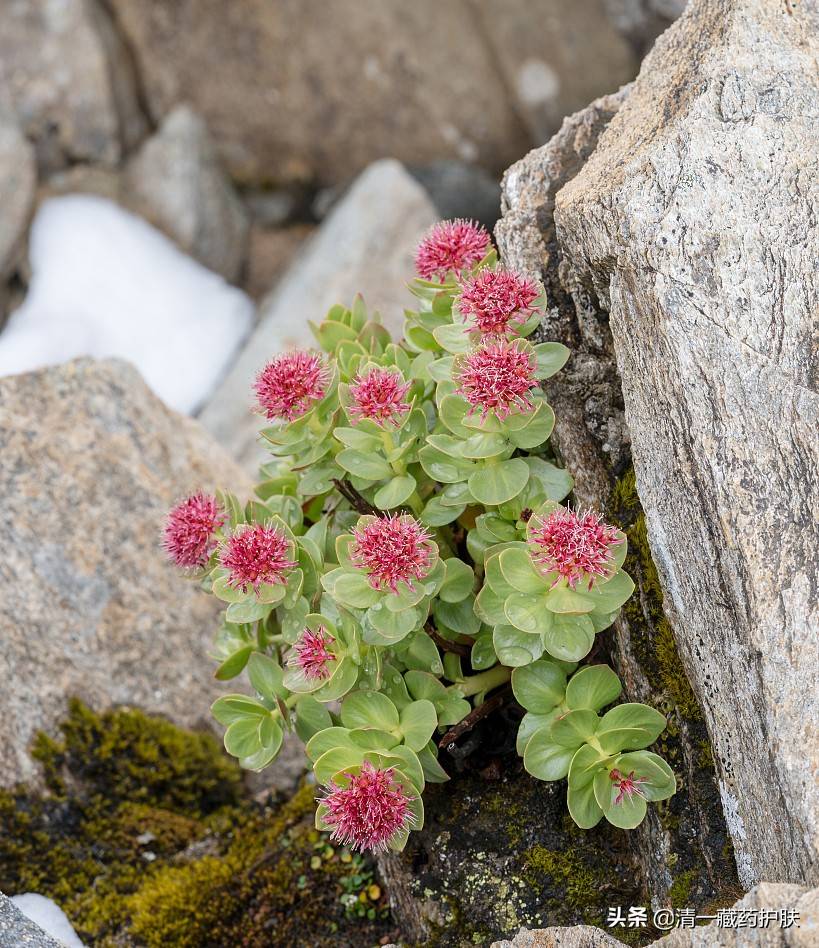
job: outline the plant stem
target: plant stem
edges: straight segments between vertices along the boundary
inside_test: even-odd
[[[463,697],[469,697],[478,693],[488,691],[511,680],[512,669],[504,666],[498,665],[488,670],[467,678],[462,682],[452,686],[451,689],[460,692]]]

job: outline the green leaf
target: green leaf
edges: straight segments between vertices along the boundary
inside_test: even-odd
[[[216,578],[213,583],[212,590],[215,596],[224,602],[233,603],[237,603],[244,602],[249,600],[253,601],[253,597],[251,592],[244,592],[229,585],[229,576],[224,575]]]
[[[248,663],[248,675],[252,686],[265,699],[273,701],[277,698],[286,698],[288,693],[287,689],[283,687],[283,670],[273,658],[259,652],[254,652],[251,656]]]
[[[313,695],[318,701],[327,702],[339,699],[346,694],[355,686],[358,677],[359,667],[350,657],[346,657],[337,664],[330,677]]]
[[[461,461],[447,455],[428,444],[419,450],[419,460],[425,472],[434,480],[444,483],[455,483],[466,480],[475,467],[471,462]]]
[[[568,748],[552,742],[550,734],[551,727],[545,727],[536,731],[528,741],[524,754],[524,766],[527,771],[539,780],[552,781],[564,778],[568,773],[571,761],[575,753],[575,748]]]
[[[224,745],[229,754],[238,758],[248,757],[259,751],[263,745],[260,733],[261,725],[265,718],[255,717],[247,717],[236,720],[228,726],[224,736]],[[271,720],[268,715],[267,720]]]
[[[590,603],[595,612],[602,613],[615,612],[630,598],[636,586],[628,574],[621,570],[606,582],[596,583],[591,590],[582,590],[582,597]]]
[[[471,406],[461,396],[448,395],[441,399],[439,407],[439,416],[441,421],[456,435],[463,438],[468,438],[473,432],[462,423]]]
[[[499,556],[502,551],[488,555],[484,562],[485,580],[492,590],[502,600],[516,592],[516,588],[510,585],[504,576],[501,569]]]
[[[471,595],[456,603],[452,603],[441,600],[434,601],[433,611],[436,621],[456,633],[471,636],[476,635],[480,628],[480,620],[474,611],[475,597]]]
[[[568,684],[566,692],[566,704],[573,709],[585,708],[597,711],[616,700],[622,691],[622,685],[618,676],[609,666],[600,664],[583,668],[574,674]]]
[[[412,749],[404,745],[399,745],[389,750],[389,755],[384,758],[385,766],[395,766],[412,784],[419,794],[423,791],[425,784],[423,770],[417,755]]]
[[[556,719],[551,728],[550,737],[555,744],[576,749],[594,737],[598,727],[599,719],[595,712],[587,709],[580,709],[567,712]]]
[[[468,438],[460,443],[460,449],[464,457],[472,459],[483,459],[497,457],[507,451],[509,446],[505,437],[498,433],[486,433],[480,432],[471,434]]]
[[[489,586],[485,585],[480,591],[475,601],[475,612],[482,621],[491,626],[509,623],[504,608],[506,600],[495,593]]]
[[[645,817],[647,809],[646,802],[640,793],[625,794],[617,803],[618,789],[616,782],[611,779],[610,773],[604,770],[596,774],[592,786],[596,802],[603,812],[607,820],[613,825],[623,829],[632,829],[639,825]]]
[[[400,730],[406,745],[414,751],[419,752],[427,745],[438,724],[437,714],[434,705],[427,698],[414,702],[404,708],[400,714]]]
[[[583,829],[592,829],[604,815],[595,798],[593,785],[590,781],[586,786],[578,787],[569,783],[567,798],[568,809],[571,817],[578,826]]]
[[[546,596],[546,607],[553,612],[563,614],[582,614],[590,612],[594,607],[585,595],[568,587],[569,586],[564,583],[549,590]]]
[[[381,440],[377,435],[365,432],[357,428],[351,427],[336,427],[333,432],[334,437],[346,446],[364,452],[379,451],[381,448]]]
[[[332,726],[332,719],[327,709],[311,695],[305,695],[296,703],[295,710],[296,714],[295,727],[297,735],[305,744],[316,734]]]
[[[512,672],[511,683],[516,700],[527,710],[539,714],[547,714],[564,699],[566,684],[566,673],[555,663],[541,659],[528,666],[517,668]]]
[[[545,605],[545,597],[520,593],[514,593],[505,600],[504,610],[507,621],[520,630],[528,633],[546,636],[552,628],[553,617]]]
[[[246,601],[230,603],[226,611],[226,620],[233,623],[240,624],[250,623],[261,620],[267,617],[274,607],[270,604],[258,602],[254,600],[246,600]]]
[[[498,558],[501,572],[505,580],[519,593],[544,594],[548,591],[548,583],[536,571],[526,548],[518,546],[505,549],[501,551]]]
[[[429,526],[435,527],[447,525],[457,519],[465,511],[465,505],[461,506],[453,506],[445,504],[440,496],[433,496],[426,504],[420,515],[420,520],[425,524]]]
[[[574,485],[573,479],[568,472],[538,457],[526,457],[525,461],[529,467],[532,480],[538,483],[544,492],[548,500],[557,501],[563,500],[571,491]]]
[[[578,787],[590,785],[596,775],[611,758],[590,745],[584,744],[577,751],[572,760],[568,776],[569,785]]]
[[[326,785],[330,783],[333,776],[339,773],[361,765],[364,760],[366,751],[353,745],[348,747],[336,747],[329,750],[318,758],[314,764],[314,772],[318,783]]]
[[[493,639],[493,630],[488,629],[480,631],[475,639],[471,651],[470,659],[472,667],[476,671],[480,671],[488,669],[497,663],[497,657],[494,650]]]
[[[535,345],[534,350],[537,362],[535,377],[541,380],[547,379],[556,373],[564,366],[570,355],[570,350],[562,344],[554,342],[548,342]]]
[[[505,625],[495,627],[493,634],[493,642],[494,650],[500,662],[507,667],[520,667],[528,665],[541,657],[543,650],[540,636],[522,631],[512,626]]]
[[[215,678],[219,680],[229,680],[239,675],[244,669],[248,661],[254,650],[254,646],[248,645],[238,649],[234,652],[219,665],[214,674]]]
[[[476,500],[486,505],[498,505],[508,501],[515,497],[523,490],[529,478],[529,468],[522,459],[518,458],[495,463],[488,464],[474,472],[468,479],[469,489]]]
[[[430,744],[418,752],[418,758],[421,764],[424,776],[427,783],[442,783],[450,780],[449,776],[439,763],[434,749],[434,745]]]
[[[211,707],[211,711],[215,719],[224,726],[228,726],[236,721],[246,718],[260,718],[270,713],[263,703],[255,698],[244,695],[235,694],[224,696],[216,700]]]
[[[555,615],[550,627],[543,635],[543,644],[546,651],[553,657],[563,661],[574,662],[579,661],[589,653],[594,641],[594,626],[588,616],[566,615]]]
[[[634,771],[637,776],[646,778],[646,782],[640,785],[646,800],[659,801],[670,797],[676,792],[676,779],[674,773],[665,760],[657,754],[647,751],[638,751],[621,755],[614,760],[614,765],[622,773],[627,774]]]
[[[464,353],[469,351],[474,347],[463,327],[463,326],[451,323],[439,327],[434,330],[433,335],[436,341],[442,348],[451,353],[456,354]]]
[[[438,594],[443,601],[453,603],[459,602],[466,598],[473,590],[475,579],[474,572],[468,564],[457,558],[451,558],[443,561],[445,569],[445,577]]]
[[[383,595],[371,586],[365,573],[360,571],[344,570],[335,579],[332,594],[340,603],[356,608],[367,608],[378,602]]]
[[[390,732],[375,728],[364,727],[354,729],[349,732],[350,739],[354,745],[365,750],[373,750],[387,752],[399,743],[399,738],[394,735]]]
[[[415,478],[410,475],[405,475],[394,477],[376,492],[374,499],[375,505],[382,510],[388,510],[399,506],[405,503],[416,489],[417,484]]]
[[[522,757],[524,756],[526,746],[535,732],[541,729],[548,729],[559,714],[559,709],[555,708],[545,714],[537,714],[530,712],[526,713],[520,723],[516,740],[516,747],[518,755]]]
[[[358,477],[368,480],[380,480],[393,476],[393,471],[386,461],[374,453],[366,453],[353,449],[343,449],[336,457],[336,462],[345,470]]]
[[[624,750],[635,750],[647,747],[656,740],[665,728],[667,723],[665,716],[654,709],[640,703],[626,703],[613,708],[604,715],[601,721],[597,736],[604,751],[610,754],[614,754]]]
[[[408,635],[422,624],[421,614],[417,608],[407,608],[397,613],[385,607],[379,603],[367,611],[363,635],[363,640],[369,644],[384,645],[393,645],[403,640]]]
[[[349,735],[349,730],[342,727],[330,726],[315,733],[306,743],[305,751],[309,759],[315,763],[322,755],[333,749],[340,747],[354,748],[355,747]]]
[[[555,422],[554,412],[546,402],[541,401],[531,421],[523,429],[510,431],[508,435],[510,441],[519,448],[527,450],[537,448],[547,441],[553,430]]]
[[[399,723],[399,714],[391,700],[381,693],[374,691],[358,691],[347,696],[341,704],[341,722],[348,728],[373,727],[388,731],[398,727]]]
[[[283,732],[281,727],[273,721],[267,736],[268,740],[256,753],[240,759],[240,766],[244,769],[256,772],[260,771],[270,764],[278,755],[281,749],[283,741]]]

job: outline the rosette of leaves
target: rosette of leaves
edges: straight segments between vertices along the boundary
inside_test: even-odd
[[[531,409],[514,411],[500,419],[495,411],[479,412],[457,391],[458,385],[452,375],[457,369],[456,355],[439,358],[428,366],[428,372],[437,382],[436,396],[439,424],[419,453],[420,463],[430,478],[445,486],[441,495],[429,501],[422,516],[425,521],[436,525],[456,519],[469,503],[493,507],[507,503],[522,494],[533,475],[536,480],[545,472],[538,459],[518,456],[519,452],[541,447],[548,439],[554,427],[554,414],[540,388],[532,390],[529,396]],[[568,356],[568,349],[557,343],[545,343],[533,346],[523,339],[513,343],[532,358],[534,378],[541,382],[560,370]],[[464,335],[468,351],[471,344]]]
[[[618,540],[613,549],[608,579],[589,575],[572,587],[569,580],[555,572],[542,572],[533,561],[530,543],[515,541],[499,544],[489,549],[485,559],[485,583],[476,600],[476,611],[483,621],[494,628],[493,643],[496,654],[504,664],[517,667],[526,665],[545,654],[563,661],[578,662],[588,654],[593,645],[595,634],[609,627],[623,604],[634,591],[633,581],[622,569],[627,549],[626,536],[618,531]],[[531,517],[527,526],[560,507],[552,501],[546,501]]]
[[[616,674],[606,665],[586,666],[567,679],[566,668],[547,660],[538,660],[527,666],[516,668],[512,675],[512,685],[516,700],[527,710],[519,729],[517,745],[527,771],[538,779],[553,781],[568,777],[568,807],[571,816],[581,828],[591,828],[604,817],[615,826],[626,829],[635,828],[645,818],[647,802],[667,799],[676,791],[676,780],[670,767],[660,756],[645,749],[657,739],[667,725],[664,715],[646,705],[631,703],[617,705],[600,717],[599,711],[620,697],[622,686]]]
[[[351,555],[356,543],[354,534],[342,534],[336,539],[335,548],[338,566],[321,576],[321,585],[340,606],[350,611],[361,625],[363,642],[371,645],[394,646],[415,631],[420,630],[428,618],[432,601],[447,579],[447,567],[439,557],[437,545],[431,540],[427,541],[428,556],[424,573],[410,585],[403,583],[395,589],[381,588],[373,584],[367,570],[354,562]],[[361,530],[376,517],[365,515],[358,520],[357,529]]]
[[[460,281],[469,273],[475,273],[486,267],[494,267],[497,263],[497,253],[493,247],[474,267],[459,275],[451,273],[442,281],[431,281],[416,277],[408,285],[410,291],[418,301],[416,310],[405,309],[404,342],[410,351],[439,353],[445,348],[436,337],[436,331],[453,324],[453,303],[460,290]]]

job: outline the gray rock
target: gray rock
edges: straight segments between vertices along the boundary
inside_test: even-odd
[[[491,231],[500,215],[500,188],[496,179],[483,169],[457,161],[438,161],[429,165],[407,168],[413,177],[426,189],[441,218],[446,219],[464,218],[477,220]]]
[[[212,270],[235,282],[239,276],[246,253],[249,223],[247,213],[220,165],[204,121],[186,105],[176,107],[166,116],[156,134],[144,142],[137,153],[129,160],[124,174],[125,203],[164,231],[184,250]]]
[[[349,180],[375,160],[390,154],[408,164],[423,164],[442,158],[462,160],[498,172],[533,144],[533,130],[539,135],[555,131],[563,115],[630,79],[636,70],[634,55],[606,18],[601,0],[507,0],[501,15],[489,0],[462,3],[338,0],[334,2],[246,0],[239,6],[215,0],[140,0],[110,0],[117,19],[140,66],[145,99],[156,121],[180,101],[187,101],[205,118],[233,179],[248,185],[312,182],[324,186]]]
[[[630,46],[606,16],[604,0],[537,0],[505,0],[501,7],[493,0],[473,0],[472,6],[486,42],[492,50],[498,71],[512,98],[511,106],[520,114],[535,144],[544,142],[559,129],[563,118],[604,93],[610,93],[633,78],[638,63]]]
[[[52,170],[79,160],[115,165],[125,150],[133,145],[145,131],[146,123],[139,107],[136,84],[129,57],[103,4],[96,0],[67,0],[51,4],[38,0],[17,0],[4,5],[0,45],[0,87],[9,98],[26,134],[36,145],[38,163],[42,170]]]
[[[666,595],[665,604],[687,670],[706,712],[741,881],[746,887],[761,878],[801,883],[819,880],[819,783],[819,723],[816,512],[819,508],[815,330],[819,291],[815,262],[819,253],[815,183],[819,169],[819,4],[773,4],[759,0],[692,0],[682,17],[657,41],[632,89],[583,168],[557,195],[558,238],[580,281],[609,310],[641,500],[646,511],[649,539]]]
[[[819,890],[786,884],[761,883],[731,907],[738,913],[747,912],[751,918],[761,919],[760,910],[784,911],[791,910],[797,914],[793,925],[785,926],[774,920],[764,924],[731,927],[720,925],[715,921],[692,929],[679,927],[650,944],[647,948],[811,948],[819,942]],[[522,930],[514,939],[494,942],[490,948],[626,948],[625,944],[615,937],[617,928],[610,934],[591,926],[555,927],[531,931]]]
[[[262,303],[260,323],[230,372],[200,416],[200,420],[241,463],[254,473],[264,453],[257,443],[260,418],[252,412],[252,383],[257,373],[273,355],[289,347],[308,347],[316,345],[307,321],[320,321],[330,307],[338,303],[350,306],[357,291],[362,293],[369,309],[380,311],[389,330],[399,334],[403,323],[403,307],[412,301],[403,285],[413,274],[413,254],[418,241],[437,216],[426,194],[397,161],[383,160],[366,169],[302,251],[301,256],[270,297]]]
[[[684,10],[687,0],[603,0],[606,11],[612,23],[642,58],[657,38]]]
[[[249,485],[239,469],[197,423],[166,408],[127,362],[79,360],[61,366],[0,380],[0,497],[0,539],[4,552],[0,569],[0,636],[2,640],[0,709],[6,736],[0,749],[0,786],[36,779],[39,769],[27,750],[38,729],[52,730],[65,713],[67,697],[76,695],[96,709],[124,703],[159,713],[184,726],[210,726],[209,705],[227,687],[215,681],[208,650],[218,623],[219,604],[167,564],[158,545],[166,509],[190,491],[223,485],[247,496]],[[267,772],[286,786],[285,766]]]
[[[5,280],[18,263],[33,205],[36,183],[36,171],[33,148],[26,140],[13,117],[0,110],[0,206],[2,210],[0,217],[0,281]]]
[[[62,948],[61,944],[25,916],[20,911],[9,898],[0,893],[0,948]]]

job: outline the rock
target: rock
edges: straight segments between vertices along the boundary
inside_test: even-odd
[[[11,901],[23,914],[50,935],[55,938],[66,948],[84,948],[82,944],[63,910],[51,899],[35,893],[23,893],[25,894],[12,896]]]
[[[9,898],[0,893],[0,948],[65,948],[62,945],[24,915]]]
[[[12,116],[0,112],[0,204],[3,210],[0,216],[0,281],[4,281],[12,272],[19,261],[33,205],[36,182],[36,171],[33,148],[26,140]]]
[[[736,903],[727,912],[750,913],[744,925],[732,927],[714,922],[694,928],[679,927],[650,944],[647,948],[808,948],[817,944],[819,933],[819,890],[808,890],[797,885],[761,883]],[[598,928],[587,926],[557,927],[532,931],[522,930],[512,941],[495,941],[490,948],[627,948],[623,942]],[[792,925],[784,925],[775,918],[763,924],[763,910],[787,913],[790,909],[797,915]]]
[[[623,35],[640,58],[644,56],[655,40],[684,10],[687,0],[604,0],[606,11],[615,28]]]
[[[64,0],[58,3],[45,3],[40,0],[17,0],[5,5],[0,40],[0,87],[8,95],[26,135],[35,143],[39,167],[46,172],[81,160],[115,166],[125,150],[137,142],[147,127],[139,106],[135,79],[127,51],[119,37],[104,4],[97,0]]]
[[[335,3],[253,0],[227,7],[219,0],[179,0],[171,6],[162,0],[112,0],[111,6],[140,67],[146,103],[157,122],[179,101],[187,101],[205,118],[232,178],[247,184],[277,184],[306,181],[326,185],[349,180],[374,160],[391,155],[409,164],[424,164],[441,158],[456,159],[498,171],[532,145],[532,129],[553,131],[564,114],[631,78],[636,65],[630,51],[606,19],[601,0],[584,0],[568,8],[561,0],[519,0],[490,22],[491,3],[386,2],[365,4],[352,0],[339,0]]]
[[[205,123],[193,110],[183,105],[175,108],[166,116],[156,134],[144,142],[137,153],[129,160],[125,173],[125,200],[128,205],[173,238],[183,250],[230,281],[235,282],[239,276],[247,247],[248,219],[246,211],[220,166]]]
[[[395,333],[401,332],[404,306],[411,300],[403,286],[412,274],[414,249],[426,229],[438,218],[425,192],[396,160],[383,160],[367,169],[326,219],[297,262],[269,298],[262,303],[259,325],[233,367],[200,416],[203,424],[248,470],[255,471],[264,454],[256,442],[261,419],[252,412],[252,383],[259,370],[275,354],[290,346],[315,346],[307,320],[321,320],[328,309],[337,303],[351,305],[356,293],[361,292],[369,309],[380,311],[388,328]]]
[[[272,290],[294,261],[299,253],[303,252],[306,240],[316,231],[312,224],[296,224],[288,227],[278,228],[267,228],[253,225],[250,230],[246,264],[242,286],[252,299],[260,300]]]
[[[557,414],[556,430],[551,440],[575,476],[575,498],[579,504],[592,506],[625,531],[630,544],[626,567],[640,591],[622,610],[606,643],[612,660],[624,684],[628,700],[651,704],[668,717],[669,726],[661,741],[661,752],[671,763],[685,789],[660,809],[651,808],[644,823],[629,837],[650,901],[656,907],[666,906],[684,892],[689,907],[701,906],[719,899],[736,884],[731,847],[724,821],[704,717],[676,652],[673,635],[663,611],[663,599],[656,570],[645,537],[645,517],[640,508],[630,464],[629,437],[624,418],[621,389],[607,315],[575,277],[556,237],[553,212],[556,192],[577,173],[593,151],[602,132],[628,94],[628,87],[616,95],[604,97],[565,121],[558,135],[509,169],[503,180],[503,216],[495,231],[505,264],[531,270],[543,280],[551,305],[539,338],[558,340],[572,348],[568,366],[546,387]]]
[[[166,508],[192,490],[222,485],[247,495],[247,479],[198,424],[166,408],[126,362],[79,360],[51,369],[0,380],[0,493],[3,497],[0,532],[4,554],[0,572],[0,633],[2,637],[0,710],[7,729],[0,753],[0,786],[34,779],[38,772],[27,748],[38,729],[50,729],[65,716],[67,697],[76,695],[96,709],[123,704],[159,713],[186,727],[209,725],[209,703],[227,689],[213,679],[213,663],[207,656],[218,621],[219,604],[166,564],[158,544]]]
[[[38,205],[50,197],[72,194],[92,195],[104,198],[115,203],[121,203],[123,187],[121,171],[103,166],[84,164],[78,164],[51,174],[41,183],[38,194]]]
[[[575,0],[568,4],[559,0],[545,3],[528,0],[505,0],[501,9],[494,0],[475,0],[473,7],[503,80],[512,93],[515,107],[523,117],[534,143],[542,143],[558,130],[564,116],[584,106],[597,96],[614,91],[633,77],[636,67],[635,57],[627,42],[617,31],[606,16],[604,0]]]
[[[466,218],[476,220],[491,231],[500,215],[500,190],[497,180],[483,169],[456,161],[437,161],[429,165],[407,168],[413,177],[425,188],[442,219]]]
[[[36,183],[36,169],[33,149],[21,132],[13,116],[4,110],[0,110],[0,206],[2,210],[0,217],[0,328],[4,325],[6,312],[10,309],[13,295],[6,282],[20,262],[25,242],[25,237],[33,206]]]
[[[748,0],[692,0],[682,17],[657,41],[632,89],[584,166],[557,194],[557,237],[578,281],[609,310],[641,500],[646,511],[649,540],[665,593],[665,605],[689,676],[704,707],[714,748],[726,818],[734,840],[740,880],[746,888],[761,878],[804,884],[819,879],[819,743],[817,551],[814,515],[819,506],[814,346],[817,281],[816,198],[809,187],[819,171],[819,84],[814,63],[819,52],[819,7],[814,1],[797,5]]]

